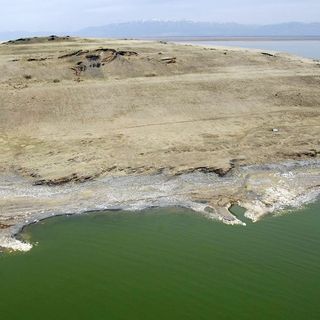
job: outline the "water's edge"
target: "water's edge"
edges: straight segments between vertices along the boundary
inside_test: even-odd
[[[0,247],[12,250],[28,251],[32,248],[32,244],[21,241],[15,238],[24,227],[53,216],[77,214],[93,211],[118,210],[137,211],[153,207],[178,207],[187,208],[204,215],[210,219],[215,219],[230,225],[246,225],[229,211],[230,207],[236,204],[246,209],[245,216],[254,222],[260,220],[263,216],[288,208],[298,208],[305,204],[316,200],[320,194],[320,160],[309,161],[294,161],[278,164],[255,166],[247,166],[236,168],[224,177],[220,177],[214,173],[206,173],[197,171],[177,176],[170,176],[165,174],[112,177],[105,177],[79,184],[70,184],[59,186],[34,186],[27,180],[14,175],[0,177]]]

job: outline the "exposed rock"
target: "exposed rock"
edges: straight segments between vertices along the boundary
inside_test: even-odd
[[[85,60],[83,59],[77,62],[75,66],[71,67],[71,68],[75,73],[76,76],[80,76],[82,72],[86,71],[90,68],[99,68],[107,63],[110,63],[118,57],[126,57],[137,56],[139,53],[132,51],[123,51],[125,50],[118,51],[114,49],[106,48],[100,48],[92,51],[86,50],[78,50],[58,57],[59,59],[68,58],[74,58],[81,57],[85,54]]]
[[[163,57],[165,58],[161,58],[160,61],[165,63],[168,64],[176,63],[177,58],[175,57]]]
[[[181,170],[175,173],[177,174],[174,175],[179,175],[192,173],[196,172],[207,173],[214,173],[218,175],[220,177],[222,177],[229,173],[232,170],[233,166],[231,165],[227,167],[198,167],[192,168],[185,170]]]
[[[52,35],[48,37],[48,41],[54,41],[58,39],[59,37],[55,35]]]
[[[314,149],[310,150],[308,150],[297,152],[291,155],[295,158],[311,158],[309,157],[313,158],[317,157],[320,153],[320,151],[318,151]]]
[[[34,185],[41,185],[54,186],[63,185],[69,183],[83,183],[83,182],[92,180],[98,176],[100,175],[96,174],[98,175],[89,175],[79,176],[78,174],[74,173],[69,176],[67,176],[55,179],[44,179],[38,180],[34,182]]]
[[[30,62],[44,61],[48,59],[49,58],[28,58],[27,61]]]
[[[87,50],[79,50],[69,53],[66,54],[58,57],[60,59],[71,57],[76,56],[77,56],[90,52]]]
[[[14,44],[23,43],[31,41],[31,38],[19,38],[15,40],[10,40],[4,43],[5,44]]]
[[[267,56],[271,57],[275,57],[275,55],[267,52],[261,52],[261,54]]]
[[[116,59],[117,55],[116,51],[114,51],[108,50],[110,51],[105,51],[104,57],[100,60],[104,63],[109,63],[115,59]]]
[[[51,35],[47,37],[35,37],[21,38],[14,40],[10,40],[4,43],[5,44],[7,45],[12,44],[27,44],[42,43],[48,41],[67,41],[73,39],[69,36],[66,36],[62,37],[54,35]]]
[[[100,59],[101,58],[100,55],[92,54],[88,54],[90,55],[86,55],[86,59],[88,59],[90,61],[96,61]]]
[[[137,52],[131,51],[117,51],[117,54],[123,56],[137,56],[138,54]]]
[[[94,51],[96,52],[110,52],[114,53],[118,52],[114,49],[108,48],[99,48]]]

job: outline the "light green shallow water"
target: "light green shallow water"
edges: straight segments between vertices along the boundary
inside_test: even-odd
[[[152,210],[135,214],[123,212],[99,213],[81,216],[53,218],[27,228],[23,235],[40,244],[26,254],[0,254],[0,319],[167,319],[302,319],[307,320],[320,319],[320,205],[316,204],[296,213],[266,219],[256,224],[250,224],[246,227],[227,226],[207,219],[182,209]]]

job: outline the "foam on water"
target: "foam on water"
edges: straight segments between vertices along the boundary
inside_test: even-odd
[[[28,251],[32,249],[32,244],[23,242],[13,238],[9,237],[1,237],[0,240],[0,244],[2,248],[9,249],[15,251],[27,252]]]

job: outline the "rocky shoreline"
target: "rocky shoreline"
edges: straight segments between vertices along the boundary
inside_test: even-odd
[[[67,183],[59,185],[32,185],[29,180],[17,176],[9,175],[0,177],[0,247],[12,250],[28,251],[32,248],[32,244],[20,242],[15,237],[25,226],[53,216],[62,215],[79,214],[92,211],[119,210],[139,211],[151,207],[170,207],[177,206],[187,208],[204,215],[210,219],[215,219],[230,225],[246,225],[228,210],[236,203],[246,209],[245,216],[255,222],[267,215],[288,208],[296,208],[317,199],[320,193],[320,161],[316,159],[305,161],[293,161],[277,164],[238,167],[222,176],[210,171],[202,170],[176,175],[170,175],[163,173],[152,175],[106,176],[82,183]]]

